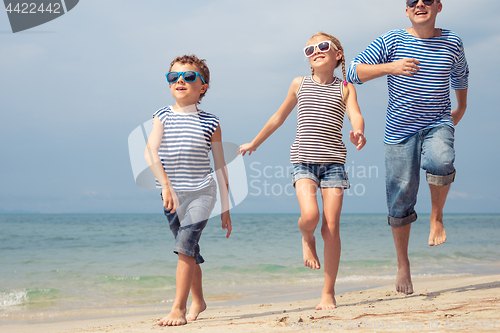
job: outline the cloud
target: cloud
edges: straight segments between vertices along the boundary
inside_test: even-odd
[[[448,195],[448,199],[470,199],[470,195],[469,194],[464,192],[452,191],[450,190]]]

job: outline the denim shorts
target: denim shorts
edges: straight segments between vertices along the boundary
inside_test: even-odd
[[[414,207],[416,203],[420,177],[420,168],[425,170],[428,184],[438,186],[450,185],[454,180],[456,172],[454,166],[455,155],[454,144],[454,128],[447,125],[440,125],[429,129],[425,129],[420,131],[398,144],[385,144],[385,162],[387,202],[389,214],[388,219],[389,225],[397,227],[407,225],[415,221],[417,217]]]
[[[330,164],[317,164],[301,163],[299,164],[293,163],[293,186],[300,179],[306,178],[314,181],[318,184],[320,188],[342,188],[347,189],[350,187],[347,175],[343,164],[332,163]]]
[[[177,191],[176,194],[179,200],[179,206],[175,213],[172,213],[164,207],[164,213],[167,218],[171,230],[175,238],[174,254],[181,253],[196,259],[196,264],[204,263],[204,260],[200,253],[200,248],[198,243],[202,232],[205,227],[216,202],[217,190],[215,181],[213,181],[206,187],[196,191]]]

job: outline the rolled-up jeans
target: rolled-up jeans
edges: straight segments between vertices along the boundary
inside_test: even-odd
[[[454,144],[454,128],[447,125],[440,125],[435,127],[422,130],[401,142],[396,144],[385,144],[385,166],[386,188],[388,211],[388,224],[395,227],[405,226],[417,220],[417,215],[414,208],[416,203],[420,177],[420,167],[426,171],[427,182],[432,185],[439,186],[445,186],[451,184],[454,180],[456,172],[454,166],[455,155]]]

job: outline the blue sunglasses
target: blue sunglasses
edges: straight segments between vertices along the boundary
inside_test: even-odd
[[[196,81],[197,77],[201,77],[200,78],[204,85],[206,83],[203,77],[198,72],[194,71],[186,71],[184,72],[168,72],[166,75],[167,81],[169,84],[177,82],[180,77],[182,76],[185,82],[190,83],[192,83]]]

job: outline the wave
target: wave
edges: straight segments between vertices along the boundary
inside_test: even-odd
[[[28,291],[26,290],[19,290],[21,291],[2,292],[0,295],[0,309],[16,306],[19,306],[24,304],[28,302]]]
[[[5,309],[15,307],[24,307],[28,308],[41,307],[46,307],[54,304],[57,299],[61,298],[62,293],[60,290],[48,288],[27,288],[19,290],[14,290],[7,292],[1,292],[0,297],[0,309]]]

